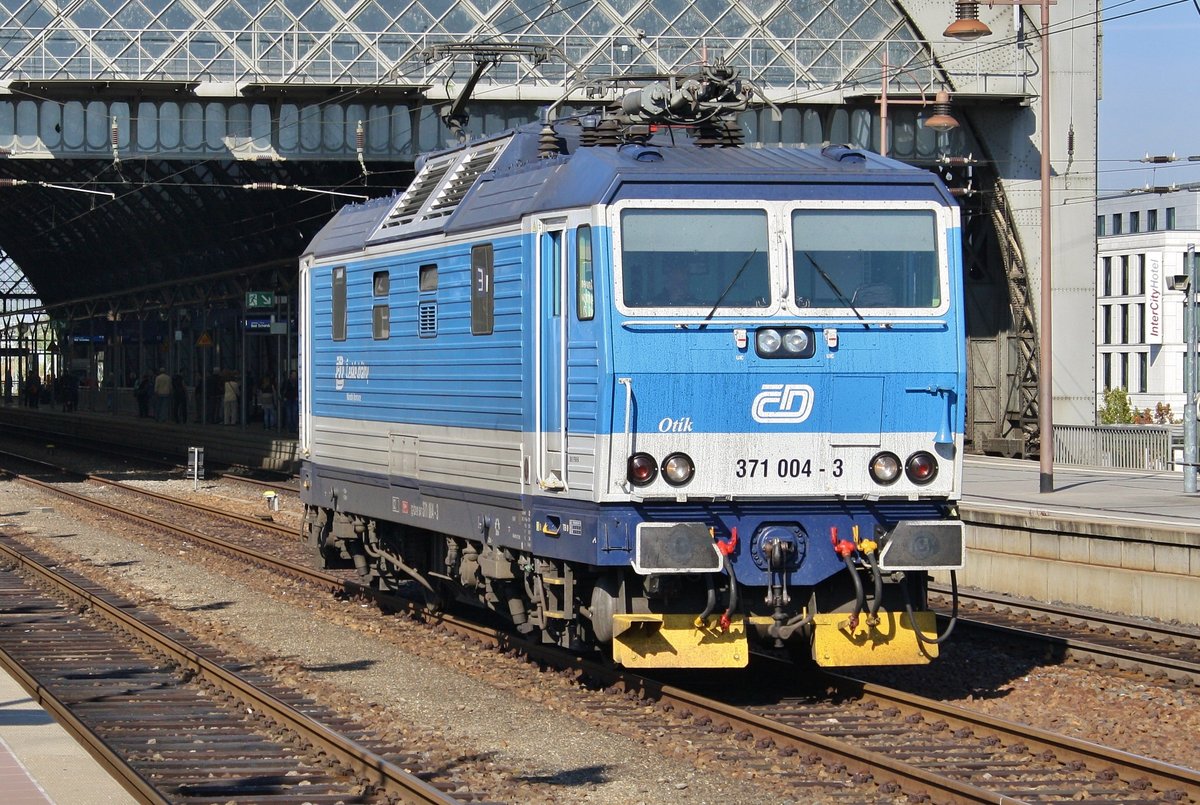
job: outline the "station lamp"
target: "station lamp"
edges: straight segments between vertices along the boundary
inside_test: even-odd
[[[1041,277],[1039,337],[1038,407],[1040,470],[1040,492],[1054,492],[1053,469],[1054,438],[1053,433],[1052,326],[1050,167],[1050,87],[1051,69],[1049,31],[1050,25],[1050,5],[1056,0],[989,0],[989,5],[1035,5],[1040,7],[1041,78],[1040,147],[1041,219]],[[972,42],[992,33],[989,27],[978,19],[979,2],[975,0],[955,0],[956,19],[944,32],[944,36],[966,42]]]
[[[945,90],[938,90],[931,105],[926,99],[922,90],[922,99],[889,99],[888,85],[891,74],[886,48],[883,52],[881,90],[878,102],[880,106],[880,155],[887,156],[888,150],[889,130],[888,115],[889,105],[904,104],[910,105],[931,106],[932,114],[922,120],[924,126],[940,133],[948,132],[960,125],[951,113],[950,93]]]
[[[924,119],[924,126],[939,132],[944,132],[954,129],[959,125],[957,120],[950,113],[950,94],[946,91],[937,91],[932,107],[933,115]]]
[[[943,35],[947,37],[969,42],[991,35],[991,30],[987,25],[978,19],[979,3],[972,0],[956,0],[956,20],[948,26]]]

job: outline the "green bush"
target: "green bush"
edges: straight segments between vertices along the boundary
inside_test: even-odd
[[[1118,424],[1130,424],[1134,423],[1136,415],[1131,406],[1127,390],[1123,388],[1114,388],[1104,390],[1104,402],[1098,413],[1100,423],[1105,425]]]

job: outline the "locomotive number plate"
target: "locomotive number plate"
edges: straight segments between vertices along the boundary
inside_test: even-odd
[[[734,464],[734,473],[737,478],[779,478],[783,479],[796,478],[809,478],[827,473],[833,477],[841,477],[844,471],[843,460],[839,458],[833,459],[827,467],[815,463],[812,459],[790,458],[769,459],[765,458],[737,458]]]

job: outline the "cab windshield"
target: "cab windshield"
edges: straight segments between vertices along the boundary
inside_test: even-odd
[[[851,309],[890,308],[937,308],[941,301],[941,287],[938,269],[935,213],[929,210],[888,209],[884,210],[800,209],[792,214],[792,244],[793,300],[798,307]]]
[[[622,290],[624,305],[633,308],[685,308],[703,311],[768,307],[771,302],[770,293],[767,214],[762,210],[627,209],[622,212],[620,228],[621,242]]]

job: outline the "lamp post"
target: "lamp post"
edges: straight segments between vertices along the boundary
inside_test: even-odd
[[[1041,261],[1040,272],[1041,278],[1039,320],[1039,392],[1038,414],[1040,447],[1040,493],[1054,492],[1053,467],[1054,438],[1053,430],[1052,325],[1050,167],[1050,45],[1049,37],[1050,6],[1055,0],[989,0],[989,5],[1018,5],[1035,4],[1040,6],[1041,82],[1040,127]],[[974,0],[956,0],[956,21],[947,28],[943,35],[965,41],[972,41],[991,34],[990,29],[978,19],[978,2]]]
[[[1196,352],[1197,348],[1196,309],[1197,276],[1194,243],[1189,243],[1185,257],[1184,306],[1183,324],[1185,349],[1184,362],[1184,390],[1185,400],[1183,416],[1184,420],[1184,493],[1195,493],[1197,489],[1197,457]]]
[[[888,112],[889,102],[888,87],[890,71],[887,48],[884,46],[881,62],[882,77],[880,97],[878,101],[880,108],[880,156],[888,156],[889,124]],[[924,119],[923,125],[938,132],[945,132],[957,127],[959,122],[950,114],[950,94],[945,91],[937,91],[932,103],[933,115]],[[916,105],[927,106],[927,102],[922,91],[922,99],[891,100],[890,104]]]

